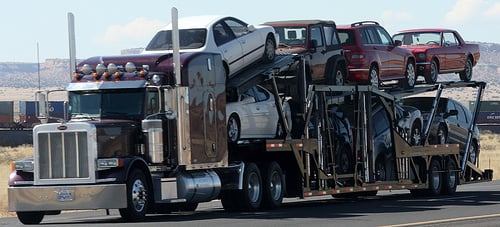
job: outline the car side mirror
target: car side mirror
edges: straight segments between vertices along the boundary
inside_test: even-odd
[[[454,116],[458,115],[458,111],[455,109],[450,110],[448,113],[446,113],[444,117],[446,118],[450,116]]]
[[[402,41],[400,40],[395,40],[394,43],[395,46],[401,46],[402,45]]]
[[[248,25],[247,27],[247,31],[250,32],[254,32],[256,30],[254,26],[252,25]]]
[[[315,53],[316,52],[317,44],[317,40],[311,40],[310,43],[309,51],[312,53]]]

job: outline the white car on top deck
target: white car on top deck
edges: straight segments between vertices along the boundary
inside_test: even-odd
[[[234,17],[209,15],[211,16],[198,16],[182,18],[178,20],[180,52],[214,52],[221,53],[223,59],[227,77],[229,78],[246,67],[260,60],[266,63],[274,60],[276,45],[279,41],[273,27],[264,25],[250,25]],[[172,24],[169,24],[155,35],[142,53],[172,53]]]

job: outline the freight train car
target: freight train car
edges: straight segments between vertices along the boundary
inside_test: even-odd
[[[0,101],[0,128],[10,128],[12,123],[14,122],[13,106],[14,102],[12,101]]]
[[[38,106],[38,102],[34,101],[20,101],[19,104],[20,111],[19,118],[21,123],[23,127],[28,128],[34,127],[36,125],[40,124],[40,120],[37,118]],[[49,110],[50,116],[54,117],[54,119],[49,119],[49,122],[57,122],[56,118],[64,118],[65,115],[66,103],[65,101],[51,101],[48,106]]]

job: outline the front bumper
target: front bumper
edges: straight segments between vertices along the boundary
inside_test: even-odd
[[[19,187],[8,187],[8,194],[9,211],[13,212],[24,211],[43,211],[66,210],[110,209],[126,208],[127,204],[126,189],[126,184],[104,184],[102,185],[85,185],[63,186],[41,186]]]

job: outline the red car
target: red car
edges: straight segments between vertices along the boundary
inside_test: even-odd
[[[479,45],[466,43],[457,31],[449,29],[442,29],[432,28],[430,29],[417,29],[401,31],[393,36],[393,39],[402,43],[402,47],[412,51],[416,58],[417,70],[417,76],[424,76],[426,83],[432,84],[437,81],[438,74],[445,73],[458,73],[462,81],[470,81],[472,77],[472,69],[477,63],[480,57]]]
[[[376,22],[372,21],[364,21],[346,25],[339,25],[337,28],[342,47],[345,51],[345,55],[348,62],[348,75],[347,79],[349,82],[362,83],[368,83],[377,87],[382,84],[389,81],[398,80],[400,85],[405,88],[412,88],[416,82],[415,65],[415,60],[411,51],[398,47],[399,44],[394,41],[386,30]]]

